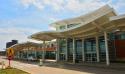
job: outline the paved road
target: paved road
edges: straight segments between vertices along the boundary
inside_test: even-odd
[[[41,66],[41,67],[36,64],[31,64],[17,61],[13,61],[11,62],[13,67],[23,70],[32,74],[125,74],[125,71],[119,70],[108,69],[100,68],[91,67],[83,66],[85,67],[81,66],[68,65],[64,65],[60,64],[62,65],[58,64],[58,65],[55,63],[49,63],[48,65],[48,63],[43,66]],[[6,59],[2,59],[0,56],[0,61],[2,61],[2,60],[6,62],[6,66],[8,61]]]

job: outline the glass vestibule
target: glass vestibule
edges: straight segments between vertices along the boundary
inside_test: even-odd
[[[68,39],[67,45],[68,51],[68,61],[73,61],[73,39]]]
[[[66,39],[60,39],[59,42],[59,58],[62,62],[63,61],[65,60],[66,52]]]
[[[82,40],[76,40],[75,43],[76,41],[75,45],[76,57],[77,62],[78,61],[82,61]]]
[[[102,62],[106,61],[106,54],[105,45],[104,36],[100,36],[102,37],[99,37],[99,52],[100,62]]]
[[[75,54],[76,54],[75,56],[76,60],[75,58],[76,62],[81,61],[82,61],[82,40],[78,39],[79,40],[75,40]],[[67,45],[68,44],[67,46],[68,48],[68,61],[73,61],[73,39],[68,39]]]
[[[96,47],[96,43],[94,38],[90,38],[92,39],[86,39],[85,42],[85,61],[88,62],[96,62],[97,60]]]

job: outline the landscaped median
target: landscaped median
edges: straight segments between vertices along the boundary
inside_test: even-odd
[[[15,68],[7,68],[5,69],[0,69],[0,74],[30,74],[28,73],[23,71]]]

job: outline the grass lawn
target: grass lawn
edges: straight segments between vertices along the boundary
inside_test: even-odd
[[[0,74],[30,74],[28,73],[23,71],[15,68],[9,68],[7,69],[0,69]]]

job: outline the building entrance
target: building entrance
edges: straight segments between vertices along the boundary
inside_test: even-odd
[[[85,61],[88,62],[97,62],[97,58],[96,49],[96,43],[94,38],[90,39],[86,39],[85,42]]]
[[[82,62],[82,40],[76,40],[75,46],[76,54],[76,63]]]

